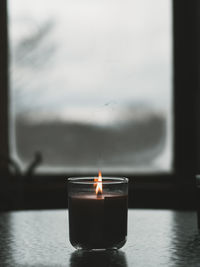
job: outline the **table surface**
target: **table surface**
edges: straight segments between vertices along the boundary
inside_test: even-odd
[[[124,247],[118,251],[110,251],[84,252],[75,250],[70,244],[68,238],[68,217],[67,210],[55,210],[51,211],[23,211],[3,213],[0,214],[0,266],[27,266],[43,266],[54,267],[58,266],[81,267],[85,266],[90,267],[119,267],[123,266],[128,267],[149,266],[156,267],[163,266],[168,267],[172,266],[176,267],[180,266],[195,267],[200,266],[200,235],[197,226],[197,217],[195,212],[178,211],[168,210],[129,210],[128,235],[128,240]]]

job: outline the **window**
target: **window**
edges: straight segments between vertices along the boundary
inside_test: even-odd
[[[173,161],[173,171],[170,173],[161,173],[154,169],[154,173],[142,173],[142,167],[140,174],[134,170],[127,176],[130,177],[134,176],[134,180],[130,179],[130,191],[134,190],[134,194],[129,194],[130,198],[129,203],[131,207],[188,208],[195,207],[194,176],[198,169],[198,143],[199,129],[198,125],[199,73],[199,36],[198,38],[199,28],[198,23],[200,6],[198,1],[184,1],[173,1],[172,15],[173,25],[173,54],[172,58],[173,66],[173,96],[170,103],[173,116],[168,122],[173,126],[171,130],[167,129],[173,133],[171,141],[173,144],[171,154],[171,161]],[[5,197],[6,201],[0,203],[6,203],[6,209],[11,208],[10,200],[14,192],[20,193],[24,192],[22,198],[24,201],[20,208],[50,208],[63,207],[66,202],[66,174],[71,175],[75,175],[76,171],[69,173],[65,170],[63,174],[54,174],[49,170],[41,175],[41,173],[33,174],[31,180],[30,175],[24,172],[24,179],[20,176],[16,175],[13,177],[8,165],[2,166],[0,161],[0,172],[4,174],[0,178],[0,188],[6,192]],[[12,84],[12,67],[10,74],[10,91],[8,84],[8,53],[6,0],[0,1],[0,77],[0,159],[8,157],[14,158],[14,152],[17,152],[17,156],[24,165],[32,158],[32,151],[28,158],[23,156],[21,152],[19,154],[19,146],[14,143],[16,131],[15,130],[17,120],[13,119],[16,111],[16,107],[14,112]],[[45,27],[46,31],[50,33],[47,29],[51,28],[51,23],[48,22]],[[113,170],[112,175],[120,174]],[[38,100],[42,94],[37,92]],[[122,169],[121,174],[127,175]],[[7,10],[10,12],[10,2]],[[8,141],[10,144],[10,152],[8,148]],[[91,175],[91,169],[87,173]],[[40,179],[45,176],[47,179]],[[27,114],[24,110],[23,115]],[[38,75],[35,80],[39,79]],[[170,120],[174,120],[172,124]],[[8,173],[4,172],[5,169]]]
[[[60,171],[81,172],[96,172],[98,168],[106,172],[162,172],[170,172],[172,168],[173,121],[172,110],[172,10],[171,0],[139,0],[97,1],[63,0],[57,1],[42,0],[37,3],[30,0],[9,0],[8,12],[9,16],[10,58],[11,123],[12,133],[10,137],[11,152],[24,168],[32,159],[35,151],[39,151],[43,154],[44,162],[37,171],[44,172]]]

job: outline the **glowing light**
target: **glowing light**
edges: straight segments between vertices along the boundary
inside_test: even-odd
[[[96,188],[96,195],[98,195],[102,194],[103,190],[102,181],[102,175],[100,171],[99,172],[98,178],[95,178],[94,181],[95,181],[94,185]]]

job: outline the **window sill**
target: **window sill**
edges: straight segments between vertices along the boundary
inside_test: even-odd
[[[1,179],[0,200],[1,205],[0,210],[10,210],[33,209],[44,209],[67,208],[67,182],[66,175],[57,177],[48,175],[50,176],[21,177],[11,176],[6,179]],[[196,203],[196,193],[195,186],[189,180],[178,184],[177,179],[171,175],[155,176],[150,176],[136,177],[129,180],[129,208],[162,208],[166,209],[170,208],[177,209],[195,209]]]

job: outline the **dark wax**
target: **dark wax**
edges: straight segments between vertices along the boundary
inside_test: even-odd
[[[74,196],[69,197],[69,215],[70,241],[73,246],[77,248],[93,249],[110,248],[120,248],[126,242],[127,230],[127,195],[113,195],[109,194],[105,195],[99,196],[94,195]]]

